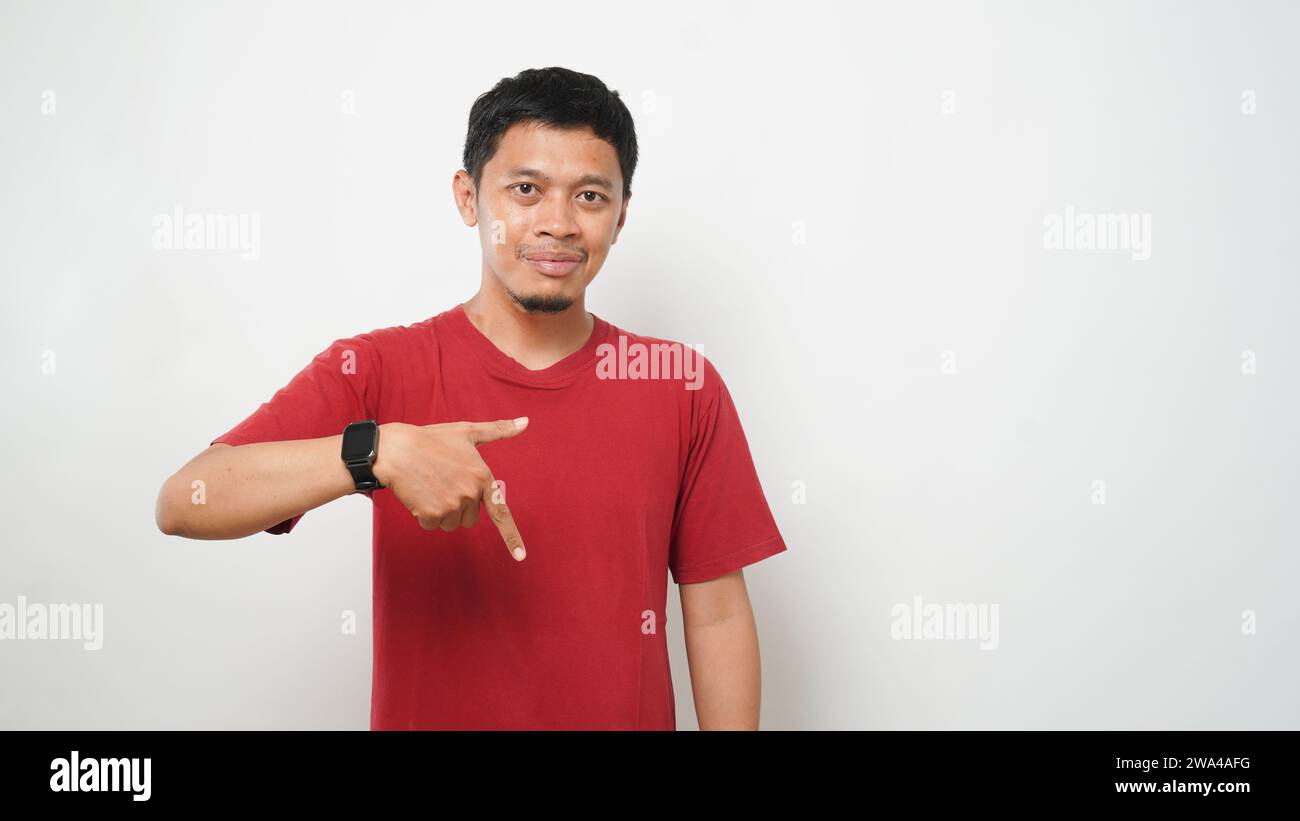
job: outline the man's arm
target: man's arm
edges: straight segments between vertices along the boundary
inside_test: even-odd
[[[157,526],[163,533],[197,539],[236,539],[251,535],[352,492],[356,485],[341,458],[342,433],[325,438],[259,443],[236,446],[220,443],[209,446],[165,481],[159,493],[155,513]],[[201,486],[203,504],[195,503],[195,495]]]
[[[700,730],[757,730],[759,725],[761,682],[758,636],[742,570],[738,570],[705,582],[679,585],[686,645],[696,712]]]
[[[253,443],[236,446],[219,443],[210,446],[166,480],[160,490],[155,509],[156,522],[162,533],[196,539],[235,539],[252,535],[354,491],[355,484],[341,457],[343,433],[322,438]],[[426,530],[441,529],[448,532],[476,526],[481,504],[502,536],[508,551],[519,562],[527,556],[524,544],[503,497],[498,494],[496,481],[476,449],[478,445],[518,435],[527,426],[527,417],[491,422],[455,422],[418,426],[401,423],[381,423],[377,454],[372,467],[376,479],[392,492]],[[203,504],[196,503],[197,482],[202,482]]]

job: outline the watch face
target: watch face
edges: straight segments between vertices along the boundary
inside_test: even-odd
[[[363,460],[373,455],[373,450],[375,434],[375,428],[369,425],[362,425],[358,426],[350,426],[345,430],[342,449],[345,459]]]

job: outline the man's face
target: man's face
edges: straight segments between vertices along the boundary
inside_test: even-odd
[[[467,224],[479,226],[485,267],[517,304],[530,311],[559,312],[568,308],[594,279],[622,227],[628,202],[622,197],[622,179],[616,150],[586,127],[561,129],[528,122],[513,124],[502,137],[497,151],[484,167],[476,198],[467,172],[458,172],[455,184],[458,205]]]

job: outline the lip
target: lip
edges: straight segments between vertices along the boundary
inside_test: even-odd
[[[558,259],[539,258],[535,259],[525,257],[525,261],[536,270],[545,275],[553,277],[563,277],[573,272],[581,264],[581,260],[568,258]]]

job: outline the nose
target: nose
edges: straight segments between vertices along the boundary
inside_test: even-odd
[[[577,236],[579,231],[577,222],[574,216],[572,201],[563,192],[549,192],[538,207],[533,230],[534,236],[547,236],[557,239],[566,240]]]

